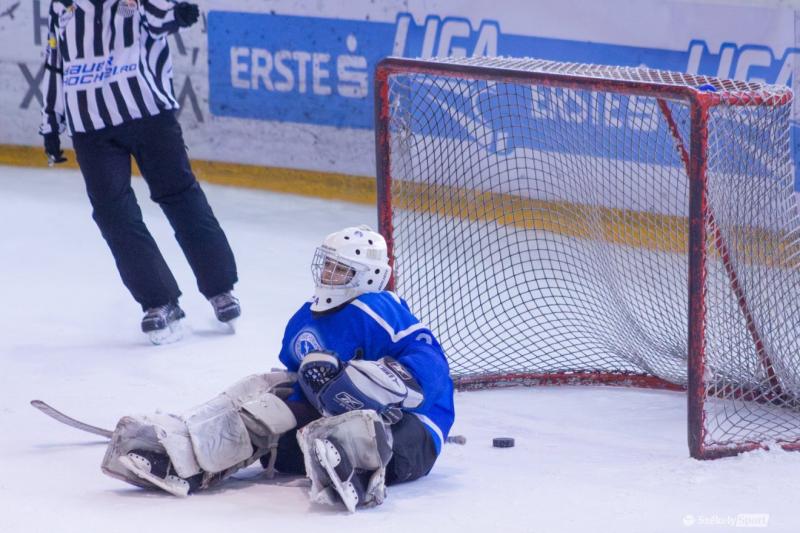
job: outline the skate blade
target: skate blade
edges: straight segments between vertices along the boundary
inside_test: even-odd
[[[224,331],[231,334],[235,334],[237,329],[238,323],[238,317],[230,320],[226,322],[222,322],[221,325]]]
[[[169,324],[167,328],[160,330],[152,331],[147,333],[151,343],[155,345],[159,345],[170,344],[178,341],[183,338],[183,328],[180,320],[176,320]]]
[[[127,456],[121,456],[119,461],[125,468],[138,477],[171,494],[178,497],[187,497],[189,492],[189,484],[184,480],[175,476],[169,476],[165,479],[160,478],[143,469],[131,458]]]
[[[350,513],[354,513],[358,502],[358,498],[354,491],[350,482],[343,482],[338,476],[332,463],[327,454],[327,448],[321,439],[315,439],[314,444],[315,452],[318,462],[326,472],[330,480],[333,484],[333,488]]]
[[[238,319],[233,319],[226,322],[215,319],[210,319],[208,323],[210,329],[213,333],[225,335],[232,335],[236,333],[237,329],[237,323]]]

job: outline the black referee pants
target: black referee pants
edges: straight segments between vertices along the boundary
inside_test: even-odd
[[[143,221],[141,211],[131,187],[131,155],[135,159],[149,188],[151,199],[159,204],[175,232],[175,236],[195,275],[200,292],[207,298],[232,289],[237,279],[235,260],[227,239],[191,169],[180,126],[172,110],[160,114],[92,132],[73,134],[73,143],[93,210],[93,217],[110,248],[124,284],[144,310],[176,301],[181,294],[175,279]]]

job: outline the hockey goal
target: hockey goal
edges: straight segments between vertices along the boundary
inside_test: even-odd
[[[789,129],[792,94],[788,88],[647,69],[560,63],[529,59],[476,58],[420,60],[388,58],[376,70],[376,146],[380,229],[389,242],[396,288],[439,337],[448,356],[455,383],[461,389],[518,384],[612,384],[688,390],[689,453],[695,458],[714,458],[762,447],[798,448],[800,442],[800,226],[793,184]]]

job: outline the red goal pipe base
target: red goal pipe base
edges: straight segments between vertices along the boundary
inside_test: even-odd
[[[460,391],[519,386],[569,385],[592,385],[634,387],[678,391],[685,391],[686,388],[651,375],[624,373],[580,372],[565,372],[561,373],[520,373],[486,374],[474,376],[453,376],[454,387]]]
[[[744,453],[757,450],[768,450],[779,447],[785,451],[790,452],[795,452],[800,451],[800,441],[785,442],[779,441],[771,444],[754,442],[742,443],[729,446],[713,446],[701,447],[697,455],[691,454],[694,459],[709,460],[735,456]]]

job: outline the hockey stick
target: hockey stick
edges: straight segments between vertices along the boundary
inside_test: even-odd
[[[113,432],[109,430],[88,424],[75,419],[57,410],[45,402],[38,400],[31,400],[31,405],[52,418],[64,424],[77,429],[107,438],[111,438]],[[461,435],[453,435],[447,437],[446,442],[450,444],[457,444],[461,445],[466,444],[466,438]]]
[[[77,420],[60,412],[48,404],[40,400],[31,400],[31,405],[39,410],[43,413],[60,422],[74,428],[90,433],[110,439],[112,435],[112,431],[91,425]]]

